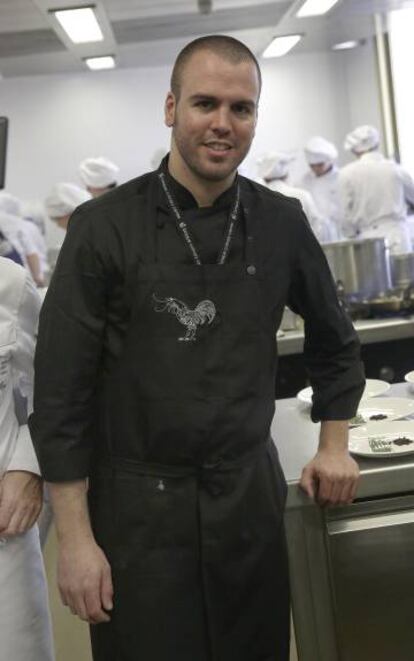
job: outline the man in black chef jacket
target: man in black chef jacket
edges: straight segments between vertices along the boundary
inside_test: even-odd
[[[177,57],[165,106],[165,122],[172,130],[171,150],[158,169],[82,206],[74,213],[42,312],[36,361],[37,379],[31,430],[44,476],[49,483],[59,537],[59,585],[64,603],[91,625],[94,661],[287,661],[289,654],[289,607],[287,562],[282,519],[287,488],[269,432],[274,410],[274,385],[277,357],[275,337],[286,304],[305,318],[305,358],[314,392],[313,421],[322,421],[319,451],[304,469],[300,485],[321,504],[349,503],[354,497],[359,470],[347,451],[347,420],[355,414],[364,383],[356,334],[339,305],[326,261],[298,203],[236,174],[238,166],[248,152],[255,130],[261,81],[259,67],[252,53],[240,41],[216,35],[191,42]]]

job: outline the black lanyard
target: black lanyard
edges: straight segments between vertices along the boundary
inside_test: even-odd
[[[176,220],[176,225],[191,253],[194,261],[196,265],[202,265],[200,257],[190,233],[187,225],[183,219],[180,211],[167,185],[165,173],[159,171],[158,175],[167,198],[170,208],[174,215]],[[229,225],[227,235],[222,250],[217,259],[217,264],[223,265],[227,259],[232,239],[233,239],[235,225],[238,219],[240,203],[240,186],[237,185],[235,200],[229,216]]]

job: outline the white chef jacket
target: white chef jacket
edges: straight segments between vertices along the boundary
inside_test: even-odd
[[[411,251],[411,243],[407,219],[407,201],[414,205],[414,182],[410,175],[398,164],[391,160],[387,159],[377,151],[372,151],[364,154],[354,162],[347,165],[340,171],[339,183],[340,197],[344,221],[344,234],[351,238],[358,236],[359,238],[378,237],[387,237],[392,253]]]
[[[407,218],[411,243],[411,250],[414,250],[414,215],[411,213]]]
[[[311,194],[306,190],[289,185],[283,180],[278,179],[265,184],[267,187],[284,195],[298,199],[317,239],[322,243],[336,240],[337,236],[336,230],[331,221],[321,215],[318,210]]]
[[[42,278],[43,278],[49,270],[49,266],[47,258],[47,249],[46,242],[41,232],[34,222],[29,220],[23,219],[23,222],[25,227],[26,235],[28,236],[32,246],[34,246],[36,254],[38,255],[39,259],[40,270]]]
[[[26,257],[28,255],[38,253],[31,230],[26,227],[30,222],[16,216],[0,211],[0,229],[4,235],[12,244],[19,253],[26,268],[28,268]]]
[[[18,388],[31,405],[33,381],[33,358],[40,301],[31,278],[24,269],[7,259],[0,257],[0,480],[6,471],[23,470],[39,474],[39,469],[27,425],[19,426],[15,411],[14,393]],[[38,530],[35,526],[25,533],[6,539],[0,539],[0,659],[15,661],[54,661],[46,583],[39,541]]]
[[[341,238],[341,227],[342,223],[338,181],[339,171],[336,165],[333,165],[331,169],[326,173],[318,177],[311,169],[298,181],[296,185],[310,192],[321,216],[325,218],[329,221],[334,232],[334,238],[331,240],[337,240]]]

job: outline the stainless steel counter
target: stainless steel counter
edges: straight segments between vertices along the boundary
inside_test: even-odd
[[[293,615],[299,661],[409,661],[414,647],[414,630],[412,626],[412,611],[414,607],[414,575],[412,569],[414,549],[414,455],[390,459],[360,459],[361,477],[356,502],[345,507],[320,508],[304,495],[298,485],[302,469],[316,452],[320,424],[311,423],[308,411],[299,408],[296,399],[278,400],[272,430],[288,483],[288,499],[285,519],[289,556]],[[389,396],[414,397],[406,384],[395,384],[389,391]]]
[[[377,320],[366,320],[356,321],[354,325],[358,333],[362,344],[370,344],[374,343],[414,337],[414,316],[407,318],[393,318]],[[285,331],[283,336],[277,338],[278,348],[278,352],[280,356],[302,353],[303,349],[304,335],[303,331]]]
[[[294,398],[290,399],[276,400],[276,412],[272,425],[272,434],[279,452],[281,462],[288,484],[288,508],[312,505],[311,501],[299,490],[298,483],[303,467],[314,455],[317,448],[320,425],[311,422],[309,414],[310,409],[300,408],[298,401]],[[361,471],[361,480],[356,498],[362,498],[412,490],[414,489],[414,454],[406,457],[388,459],[358,459]],[[408,385],[404,383],[392,385],[387,395],[414,398],[414,394],[410,393]]]

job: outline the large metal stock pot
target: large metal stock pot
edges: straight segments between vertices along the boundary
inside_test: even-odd
[[[389,251],[384,238],[369,238],[360,240],[345,240],[321,245],[338,288],[342,290],[346,297],[352,298],[362,301],[383,296],[391,287],[391,280]]]
[[[393,285],[395,288],[404,289],[410,287],[414,287],[414,252],[391,255],[391,269]]]

